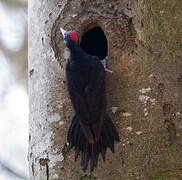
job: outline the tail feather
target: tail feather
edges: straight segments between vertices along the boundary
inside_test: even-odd
[[[75,161],[76,161],[81,151],[78,147],[76,150],[75,148]]]
[[[105,159],[107,148],[110,148],[113,153],[114,151],[114,143],[115,141],[119,141],[119,137],[115,127],[109,117],[110,116],[107,116],[103,124],[101,135],[101,136],[98,141],[97,141],[92,144],[88,143],[88,142],[84,134],[80,124],[79,121],[78,117],[75,115],[70,126],[68,133],[67,140],[69,144],[68,150],[70,150],[73,146],[75,150],[75,162],[80,154],[81,154],[81,165],[84,171],[86,171],[88,166],[89,160],[90,162],[90,169],[91,173],[95,168],[97,168],[99,155],[100,153],[104,162],[106,160]]]
[[[106,148],[103,147],[101,151],[101,154],[102,156],[104,162],[105,160]]]
[[[77,119],[76,114],[73,118],[71,125],[70,125],[67,137],[67,142],[69,142],[69,146],[73,145],[73,142],[72,144],[73,140],[73,139],[75,131],[75,127],[77,123]]]
[[[82,153],[82,160],[81,164],[82,166],[84,171],[86,171],[87,167],[88,167],[88,163],[90,158],[88,153],[86,152],[88,151],[86,151]]]

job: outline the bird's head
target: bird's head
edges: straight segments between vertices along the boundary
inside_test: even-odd
[[[62,28],[60,28],[61,33],[62,33],[65,45],[70,49],[72,49],[76,44],[76,47],[79,43],[78,36],[76,32],[74,31],[66,31]]]

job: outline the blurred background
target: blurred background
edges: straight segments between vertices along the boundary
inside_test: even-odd
[[[0,180],[13,180],[28,179],[28,163],[27,159],[28,139],[28,106],[27,83],[27,51],[28,53],[27,44],[28,39],[27,30],[27,10],[28,4],[27,0],[0,0],[0,123]]]

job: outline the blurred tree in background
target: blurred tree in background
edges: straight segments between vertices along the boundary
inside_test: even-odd
[[[26,179],[28,173],[27,162],[26,153],[27,155],[28,127],[28,108],[27,85],[27,54],[28,52],[27,47],[28,43],[27,28],[27,8],[28,4],[27,0],[0,0],[0,117],[1,121],[0,132],[0,180],[13,180]]]
[[[24,86],[26,86],[27,78],[26,76],[27,72],[27,54],[28,50],[27,47],[28,43],[27,28],[27,8],[28,4],[27,0],[1,0],[0,3],[0,9],[1,13],[0,18],[1,18],[0,27],[0,49],[6,57],[6,59],[8,62],[10,66],[13,73],[13,75],[18,82],[19,83],[23,83]]]

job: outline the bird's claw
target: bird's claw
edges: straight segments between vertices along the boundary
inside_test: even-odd
[[[113,73],[113,71],[109,69],[107,69],[106,64],[107,66],[106,62],[107,60],[107,56],[105,59],[101,61],[103,65],[106,72]]]
[[[113,71],[106,68],[105,67],[105,71],[111,73],[113,73]]]

